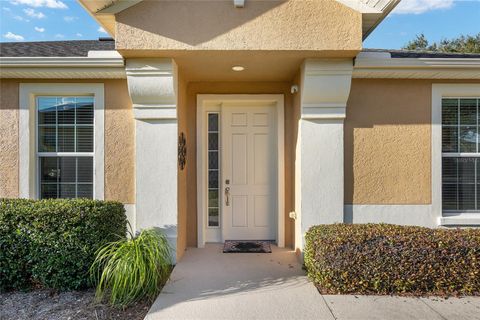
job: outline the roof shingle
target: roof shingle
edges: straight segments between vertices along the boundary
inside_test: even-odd
[[[74,40],[72,41],[56,41],[34,42],[10,42],[0,43],[0,57],[85,57],[88,55],[88,51],[111,50],[115,50],[115,42],[112,40]]]

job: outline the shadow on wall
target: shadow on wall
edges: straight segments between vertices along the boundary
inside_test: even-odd
[[[155,34],[159,35],[193,46],[199,45],[255,19],[270,10],[287,2],[286,0],[262,1],[246,1],[244,8],[238,9],[234,8],[233,1],[220,1],[144,1],[120,13],[116,17],[118,22],[136,28]]]
[[[347,112],[344,129],[345,173],[345,204],[429,204],[431,200],[431,185],[430,181],[431,161],[431,80],[353,79],[350,95],[347,105]],[[352,218],[347,216],[347,220]]]

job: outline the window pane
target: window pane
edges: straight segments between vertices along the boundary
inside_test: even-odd
[[[219,131],[218,128],[218,123],[219,115],[215,113],[212,113],[208,114],[208,131]]]
[[[458,197],[459,197],[458,201],[459,205],[458,210],[475,210],[475,184],[459,184],[458,187]]]
[[[218,188],[218,171],[209,171],[208,177],[209,181],[208,182],[209,188]]]
[[[208,159],[209,163],[208,165],[209,169],[217,169],[219,168],[218,157],[218,152],[216,151],[212,152],[209,152],[208,155]]]
[[[78,97],[77,99],[76,122],[78,124],[93,124],[94,122],[94,114],[93,97]]]
[[[75,128],[73,127],[59,127],[58,130],[58,151],[56,152],[75,152]]]
[[[93,157],[78,157],[78,166],[77,170],[78,174],[77,181],[80,182],[88,182],[92,183],[93,181]]]
[[[477,158],[469,157],[445,158],[445,156],[442,161],[442,205],[444,210],[477,210],[478,206],[476,205],[478,188],[477,187],[480,183],[480,179],[477,174],[478,170],[480,167],[480,162]]]
[[[442,202],[443,210],[457,210],[457,184],[443,184],[442,189]]]
[[[38,132],[39,137],[37,138],[39,139],[38,146],[38,151],[41,152],[56,152],[56,128],[54,127],[39,127]]]
[[[73,184],[69,184],[61,183],[58,188],[59,188],[59,198],[75,198],[76,196],[76,187],[74,183]]]
[[[460,152],[462,153],[467,152],[471,153],[473,152],[477,152],[476,148],[477,142],[477,131],[476,127],[461,127],[460,130]]]
[[[40,196],[42,199],[57,198],[57,185],[56,183],[54,184],[41,184],[41,187]]]
[[[58,120],[58,124],[72,124],[72,126],[75,122],[75,98],[71,97],[63,97],[65,98],[60,98],[59,104],[57,106]]]
[[[210,208],[208,211],[208,226],[213,227],[218,227],[219,225],[219,213],[218,208]]]
[[[59,160],[59,182],[63,182],[64,183],[66,182],[75,183],[76,179],[76,158],[74,157],[60,157]]]
[[[56,103],[57,99],[54,97],[40,97],[37,99],[38,107],[38,123],[42,125],[43,124],[56,124]]]
[[[93,127],[77,127],[77,147],[76,151],[79,152],[93,152]]]
[[[209,133],[208,136],[208,148],[210,151],[214,150],[218,150],[218,133]]]
[[[218,198],[219,194],[218,189],[214,189],[216,190],[209,190],[208,195],[209,196],[208,203],[208,207],[213,208],[218,207]]]
[[[477,121],[477,112],[476,99],[460,99],[460,124],[463,125],[476,125]]]
[[[77,197],[80,198],[93,198],[93,185],[91,184],[78,184],[77,187]]]
[[[58,197],[63,198],[73,198],[76,196],[89,198],[93,198],[93,157],[40,157],[40,168],[41,198],[56,198],[58,193]]]
[[[442,124],[445,125],[458,125],[458,99],[443,99],[442,102]]]
[[[458,152],[458,127],[443,127],[442,130],[442,152]]]
[[[458,162],[458,183],[462,184],[469,183],[474,184],[475,182],[475,158],[457,158]]]
[[[40,181],[41,183],[48,182],[52,182],[56,183],[58,179],[58,162],[57,164],[58,158],[56,157],[41,157],[40,160]]]

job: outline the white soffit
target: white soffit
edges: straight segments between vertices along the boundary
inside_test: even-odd
[[[392,58],[389,52],[361,52],[355,59],[353,78],[380,78],[403,79],[480,79],[480,58]]]
[[[335,0],[349,7],[362,13],[362,23],[363,39],[365,40],[368,36],[385,17],[399,4],[401,0]]]
[[[95,13],[100,14],[115,14],[127,9],[132,6],[137,4],[143,1],[144,0],[118,0],[114,1],[108,1],[109,3]]]
[[[126,78],[125,67],[124,61],[120,54],[116,51],[90,51],[87,57],[0,57],[0,78],[32,78],[52,79],[56,78],[67,79],[122,79]]]

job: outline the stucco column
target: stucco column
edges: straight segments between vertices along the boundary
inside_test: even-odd
[[[135,121],[136,159],[135,167],[136,179],[135,230],[153,227],[161,228],[167,235],[173,248],[176,248],[177,232],[177,125],[177,69],[173,59],[127,59],[126,68],[129,92],[133,103]]]
[[[296,247],[302,249],[304,245],[304,235],[311,226],[319,224],[329,224],[343,222],[344,216],[344,119],[346,115],[346,105],[350,90],[353,67],[353,61],[349,59],[309,59],[304,62],[301,72],[301,118],[299,122],[295,169],[296,173],[296,199],[295,203],[297,216],[296,227]]]

